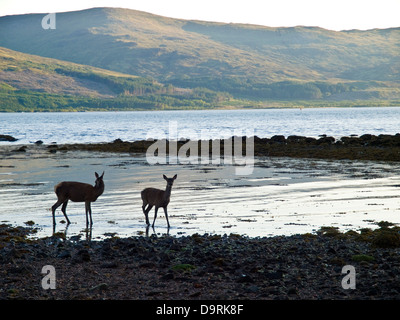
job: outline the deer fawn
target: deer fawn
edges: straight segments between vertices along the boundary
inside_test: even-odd
[[[176,173],[173,178],[167,178],[164,174],[163,177],[167,182],[167,185],[165,191],[163,190],[152,188],[148,188],[144,189],[141,193],[141,197],[143,201],[142,209],[146,219],[146,224],[150,226],[148,215],[149,211],[155,206],[155,211],[154,220],[152,225],[153,229],[157,216],[158,208],[163,207],[165,214],[167,222],[168,228],[170,228],[167,211],[167,207],[170,200],[171,190],[174,181],[177,177]],[[144,208],[148,205],[147,209]]]
[[[86,218],[86,227],[88,227],[88,212],[90,217],[90,225],[94,224],[93,223],[91,213],[91,202],[95,202],[99,196],[103,193],[104,189],[104,184],[103,179],[104,173],[100,176],[95,172],[96,181],[95,182],[95,186],[85,183],[75,182],[71,182],[65,181],[58,184],[53,188],[58,198],[57,202],[52,206],[53,226],[57,225],[56,224],[55,217],[55,212],[58,207],[62,204],[62,211],[66,219],[68,224],[70,224],[70,220],[67,216],[66,211],[68,200],[75,202],[85,202]]]

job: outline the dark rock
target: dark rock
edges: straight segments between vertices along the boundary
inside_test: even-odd
[[[109,289],[109,285],[106,283],[101,283],[97,285],[90,288],[89,287],[89,291],[93,291],[100,290],[100,291],[107,290]]]
[[[291,287],[290,289],[289,287],[287,294],[290,295],[297,295],[298,293],[298,292],[297,288],[293,287]]]
[[[292,135],[288,137],[287,140],[288,143],[305,143],[307,138],[303,136]]]
[[[286,140],[285,136],[281,135],[276,135],[272,137],[271,137],[270,141],[281,144],[283,144],[287,141]]]
[[[318,140],[316,139],[311,137],[307,137],[305,140],[306,143],[308,144],[312,144],[316,142]]]
[[[106,262],[100,265],[100,268],[116,268],[118,267],[118,263],[114,261],[110,262]]]
[[[255,285],[252,285],[248,287],[246,291],[252,293],[256,293],[260,291],[260,290],[259,286]]]
[[[168,273],[167,273],[160,277],[160,280],[166,281],[169,280],[173,280],[174,278],[174,274],[170,272]]]
[[[156,264],[154,262],[148,261],[149,262],[144,262],[139,265],[139,268],[156,268]]]
[[[335,138],[331,137],[322,137],[317,140],[317,144],[333,144],[335,142]]]
[[[27,148],[26,146],[22,146],[19,148],[14,150],[14,152],[26,152]]]
[[[57,257],[60,258],[64,259],[66,258],[70,258],[71,256],[71,254],[69,250],[62,250],[58,255]]]
[[[365,134],[361,136],[360,135],[359,139],[365,141],[370,141],[374,139],[375,137],[376,139],[376,136],[369,134]]]
[[[364,143],[364,140],[359,139],[355,137],[343,137],[339,140],[345,145],[360,145]]]
[[[237,282],[240,283],[253,283],[254,281],[251,276],[250,276],[246,274],[242,274],[238,277]]]
[[[278,271],[274,272],[270,272],[265,274],[265,277],[270,280],[275,280],[282,279],[283,277],[283,272],[281,271]]]
[[[86,249],[81,249],[75,254],[74,254],[73,258],[73,262],[78,263],[90,261],[90,254],[88,250]]]
[[[9,135],[0,135],[0,141],[14,142],[18,140],[18,139],[15,138]]]

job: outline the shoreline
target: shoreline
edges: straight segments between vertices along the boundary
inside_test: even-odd
[[[357,229],[367,227],[383,219],[398,224],[398,203],[399,171],[395,162],[386,162],[381,159],[370,161],[361,161],[290,157],[255,156],[254,172],[247,176],[239,176],[235,173],[237,166],[228,164],[187,164],[149,165],[143,152],[122,152],[141,145],[143,150],[154,141],[125,142],[118,140],[111,143],[70,145],[49,145],[41,144],[0,146],[0,154],[3,159],[0,164],[1,188],[0,200],[3,204],[0,214],[3,221],[21,225],[30,219],[42,227],[41,235],[50,235],[52,229],[49,223],[49,208],[55,203],[54,185],[64,180],[93,183],[94,171],[106,171],[106,192],[94,205],[97,216],[94,237],[105,238],[109,232],[121,236],[140,235],[145,233],[144,217],[141,208],[140,191],[146,187],[163,186],[162,174],[171,175],[178,174],[179,180],[174,189],[170,207],[174,224],[169,232],[174,235],[189,235],[195,233],[223,234],[232,232],[249,236],[288,235],[315,231],[323,225],[340,226],[341,230]],[[82,205],[72,203],[69,207],[73,223],[68,227],[68,233],[73,236],[81,234]],[[271,138],[260,143],[281,152],[286,146]],[[157,227],[158,234],[165,232],[165,219],[162,212]],[[56,217],[59,221],[57,230],[66,230],[61,212],[57,212]],[[329,149],[329,144],[312,146],[320,150]],[[342,145],[335,143],[333,149]],[[15,201],[21,204],[16,209]],[[290,147],[296,144],[290,141]]]
[[[378,230],[364,230],[341,233],[335,228],[323,228],[315,235],[307,234],[288,236],[260,237],[252,238],[233,234],[221,236],[204,234],[181,237],[161,236],[119,238],[113,237],[99,241],[82,240],[78,238],[67,240],[59,233],[52,236],[34,240],[27,239],[33,228],[0,225],[0,262],[2,275],[0,279],[0,299],[13,300],[102,300],[315,300],[375,300],[400,298],[400,243],[399,228],[382,221]],[[56,273],[56,288],[46,290],[41,285],[44,275],[40,271],[45,264],[53,266]],[[341,269],[346,265],[352,265],[356,271],[356,289],[344,289],[341,282],[345,276]]]
[[[208,233],[176,236],[162,235],[120,237],[111,235],[101,240],[84,240],[83,233],[67,238],[63,232],[57,232],[53,236],[30,239],[34,227],[0,225],[0,299],[13,300],[102,300],[295,300],[369,300],[400,299],[400,243],[399,228],[388,223],[381,222],[376,230],[366,228],[355,231],[340,232],[336,227],[323,227],[314,234],[309,233],[284,236],[249,237],[233,233],[222,235]],[[344,143],[348,152],[355,146],[390,152],[400,138],[396,136],[354,138],[338,144],[327,137],[311,140],[288,138],[255,139],[255,152],[270,156],[273,152],[289,154],[302,146],[322,152],[338,154]],[[127,142],[117,141],[111,143],[72,145],[30,145],[18,151],[14,149],[23,147],[14,145],[3,148],[3,152],[27,159],[36,152],[44,157],[70,151],[83,151],[139,153],[155,141]],[[45,290],[40,286],[44,275],[40,272],[45,265],[52,265],[56,271],[56,289]],[[346,265],[352,265],[356,270],[356,289],[344,289],[341,284],[344,276],[341,269]]]
[[[359,137],[352,136],[347,138],[347,136],[336,139],[333,137],[324,135],[319,138],[292,135],[287,137],[280,135],[276,135],[270,138],[248,137],[239,137],[242,141],[242,150],[246,149],[246,138],[254,140],[254,157],[279,157],[348,160],[396,161],[400,161],[400,133],[393,135],[382,134],[377,136],[369,134],[365,134]],[[124,141],[117,139],[112,142],[92,143],[56,144],[42,145],[45,148],[51,153],[73,151],[91,151],[115,153],[133,153],[142,154],[146,152],[150,146],[157,142],[166,142],[166,152],[169,153],[169,147],[170,141],[161,140],[152,140]],[[4,145],[10,150],[16,152],[25,152],[30,146],[41,145],[39,141],[30,145],[20,145],[16,144],[10,145]],[[171,141],[177,145],[177,151],[190,140]],[[224,149],[224,140],[219,140],[220,144],[220,154],[223,155]],[[212,144],[214,140],[208,140],[209,150],[212,150]],[[198,145],[200,155],[201,141],[191,141]],[[231,141],[234,139],[227,139]]]

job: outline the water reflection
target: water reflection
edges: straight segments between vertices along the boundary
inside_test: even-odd
[[[69,235],[68,233],[68,229],[70,225],[71,224],[66,224],[65,229],[61,231],[56,232],[56,226],[54,223],[53,226],[52,236],[60,237],[64,239],[68,239],[73,241],[77,241],[81,240],[82,236],[82,230],[80,234],[75,234]],[[90,242],[92,238],[92,229],[93,229],[92,225],[87,227],[83,230],[83,231],[86,241]]]
[[[314,232],[321,226],[336,226],[344,230],[365,227],[374,227],[374,223],[383,220],[400,223],[399,206],[400,169],[396,164],[361,161],[336,161],[278,158],[261,158],[256,160],[253,174],[246,176],[237,176],[233,167],[226,165],[147,165],[143,156],[77,152],[42,155],[38,152],[34,154],[13,155],[0,160],[0,221],[20,225],[32,220],[39,229],[37,236],[48,236],[59,230],[68,238],[80,236],[90,239],[99,239],[114,236],[125,237],[142,235],[155,236],[165,234],[176,236],[198,233],[223,234],[237,233],[252,236],[286,235],[296,233]],[[53,190],[54,185],[65,180],[93,183],[93,170],[107,170],[104,193],[97,201],[92,203],[93,227],[85,232],[85,217],[81,203],[68,203],[68,215],[72,222],[67,228],[53,229],[51,207],[57,199]],[[147,187],[166,188],[162,175],[171,176],[177,173],[179,177],[172,193],[168,211],[171,228],[169,229],[161,211],[157,220],[157,229],[147,228],[140,195],[141,190]],[[59,223],[63,216],[59,211],[55,216]]]

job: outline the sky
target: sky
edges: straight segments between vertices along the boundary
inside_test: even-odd
[[[400,0],[256,0],[114,0],[70,0],[66,1],[50,0],[0,0],[0,16],[17,14],[36,13],[47,13],[80,10],[95,7],[118,7],[138,10],[174,18],[200,20],[233,23],[247,23],[273,27],[308,26],[316,26],[336,31],[354,29],[364,30],[378,28],[400,27]]]

